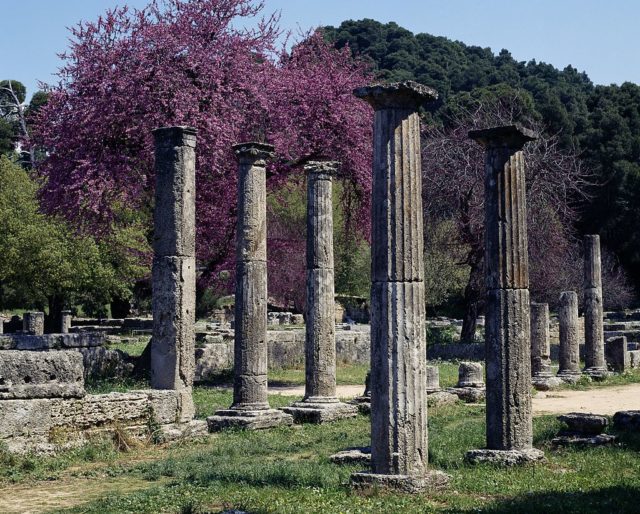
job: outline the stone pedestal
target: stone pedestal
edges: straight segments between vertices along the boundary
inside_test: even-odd
[[[585,366],[584,373],[592,378],[597,380],[605,378],[607,374],[604,346],[603,307],[601,272],[601,264],[600,241],[598,235],[585,235],[584,240],[584,311],[585,333]]]
[[[439,377],[439,370],[438,366],[434,366],[428,365],[426,368],[426,390],[427,394],[437,392],[441,390],[440,386]]]
[[[486,352],[486,390],[487,449],[468,451],[467,458],[469,462],[491,461],[502,464],[518,463],[538,459],[541,452],[532,448],[531,373],[531,354],[528,276],[527,220],[523,145],[536,137],[533,132],[518,126],[504,126],[470,132],[469,136],[485,147],[485,223],[486,321],[485,330]]]
[[[438,96],[435,91],[413,82],[375,85],[358,89],[353,93],[371,104],[375,111],[372,202],[371,365],[371,472],[353,474],[351,482],[354,487],[380,486],[415,492],[446,481],[446,476],[438,472],[429,471],[427,465],[426,344],[421,166],[420,123],[417,106]]]
[[[630,368],[630,356],[627,349],[628,345],[626,336],[617,336],[609,339],[606,344],[606,360],[609,368],[613,371],[620,373],[622,373]]]
[[[207,419],[210,431],[216,431],[231,427],[250,429],[260,429],[292,424],[293,420],[291,416],[279,410],[270,408],[267,395],[267,298],[266,227],[266,161],[273,153],[273,146],[262,143],[251,142],[235,145],[234,150],[239,162],[235,308],[234,381],[234,395],[232,407],[218,411]]]
[[[72,312],[67,310],[61,312],[61,320],[60,333],[65,334],[69,333],[72,323]]]
[[[30,335],[37,335],[39,336],[44,334],[44,323],[45,317],[44,312],[25,312],[23,316],[23,332]]]
[[[573,291],[561,292],[559,306],[559,330],[560,350],[558,378],[567,383],[575,383],[580,380],[581,375],[579,354],[578,299],[577,293]]]
[[[196,277],[195,254],[195,162],[196,130],[189,127],[167,127],[154,130],[156,184],[154,218],[154,254],[152,270],[152,289],[153,333],[151,351],[151,384],[154,389],[170,389],[178,391],[180,403],[178,422],[190,421],[195,413],[192,395],[192,388],[195,364],[195,287]]]
[[[458,375],[458,381],[456,387],[448,388],[447,392],[455,395],[461,400],[467,403],[476,403],[484,401],[486,397],[486,389],[484,381],[484,370],[482,364],[478,362],[461,362],[459,366]]]
[[[307,176],[307,204],[306,303],[305,367],[306,373],[305,396],[303,400],[283,409],[286,413],[291,414],[297,423],[307,422],[316,423],[328,422],[357,415],[359,409],[354,405],[340,402],[336,397],[335,301],[334,284],[332,180],[339,163],[329,161],[311,161],[304,166]]]
[[[550,353],[549,316],[549,309],[548,304],[531,303],[530,308],[531,330],[531,360],[532,382],[533,386],[538,390],[549,390],[558,387],[563,382],[552,373]]]

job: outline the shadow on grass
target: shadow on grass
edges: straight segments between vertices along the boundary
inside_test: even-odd
[[[465,510],[456,509],[444,511],[449,514],[460,513],[511,514],[515,513],[522,514],[558,513],[567,514],[601,514],[605,513],[626,514],[637,514],[640,510],[639,502],[640,492],[640,486],[624,486],[624,485],[586,491],[576,491],[540,493],[528,494],[505,500],[501,500],[483,507],[475,507]]]

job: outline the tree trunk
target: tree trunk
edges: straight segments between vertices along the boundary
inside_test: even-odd
[[[65,305],[64,297],[60,295],[55,294],[48,297],[48,316],[45,317],[45,324],[46,332],[51,333],[59,333],[62,319],[62,311]]]
[[[483,287],[483,269],[481,263],[472,263],[470,276],[464,294],[464,302],[465,312],[463,318],[463,323],[461,333],[461,342],[466,343],[471,343],[475,342],[477,318],[483,307],[484,303],[482,299]]]

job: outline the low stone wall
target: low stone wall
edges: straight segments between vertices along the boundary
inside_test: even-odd
[[[146,390],[100,395],[87,395],[83,398],[75,399],[49,398],[51,399],[7,400],[0,401],[0,441],[12,452],[23,452],[50,453],[66,448],[80,445],[93,436],[102,433],[112,433],[119,430],[124,430],[133,437],[152,437],[154,430],[170,432],[176,430],[179,411],[179,394],[174,390]]]
[[[428,360],[464,360],[481,361],[485,360],[485,347],[484,343],[451,343],[449,344],[436,344],[428,346],[427,353]],[[559,360],[559,344],[552,344],[550,348],[551,350],[551,359],[555,361]],[[584,360],[585,350],[585,344],[580,344],[580,358]]]
[[[86,348],[102,346],[105,342],[105,334],[99,333],[83,332],[85,333],[67,334],[56,334],[34,335],[20,334],[16,333],[10,334],[0,335],[0,350],[56,350]]]
[[[196,349],[196,359],[195,382],[205,382],[220,372],[234,368],[234,347],[233,339],[229,337],[209,336],[204,341],[204,346]],[[304,352],[305,330],[289,330],[275,331],[270,329],[267,333],[268,341],[268,360],[270,369],[303,367],[305,356]],[[359,330],[336,330],[336,359],[338,363],[347,363],[370,364],[370,334],[364,326]]]

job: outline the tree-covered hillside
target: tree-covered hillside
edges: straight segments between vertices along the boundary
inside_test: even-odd
[[[464,103],[466,98],[493,98],[518,92],[530,118],[540,120],[551,134],[557,134],[563,146],[576,152],[594,172],[594,185],[589,191],[591,198],[580,205],[581,217],[578,228],[582,233],[600,233],[605,245],[618,255],[638,287],[640,283],[640,174],[640,86],[631,83],[595,87],[587,75],[570,66],[560,70],[549,64],[534,61],[518,62],[505,48],[495,55],[492,50],[426,34],[414,34],[394,23],[383,24],[369,19],[345,22],[338,27],[325,27],[325,35],[339,47],[349,45],[353,52],[370,61],[375,71],[383,80],[400,80],[413,79],[437,89],[441,96],[439,102],[431,110],[434,121],[446,124],[450,113]]]

